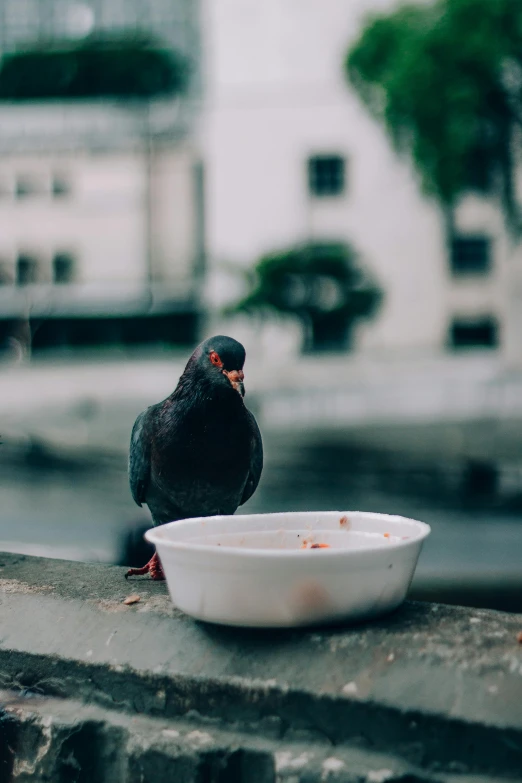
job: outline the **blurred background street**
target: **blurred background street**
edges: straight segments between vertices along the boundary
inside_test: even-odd
[[[506,417],[449,417],[445,407],[427,421],[406,415],[400,417],[389,406],[389,378],[405,371],[400,367],[377,368],[355,360],[336,376],[336,393],[345,392],[344,414],[325,416],[318,401],[332,405],[331,370],[325,371],[313,386],[303,386],[302,368],[287,366],[283,376],[284,406],[293,401],[294,414],[289,425],[272,399],[279,385],[269,364],[246,361],[247,400],[259,419],[265,439],[266,465],[259,490],[244,508],[249,513],[301,509],[360,509],[402,514],[427,521],[434,527],[415,576],[414,596],[521,610],[522,580],[519,555],[522,550],[522,463],[520,459],[521,419]],[[140,562],[147,555],[140,538],[149,523],[148,509],[135,507],[129,492],[126,469],[129,434],[136,415],[153,400],[168,395],[184,364],[177,352],[130,359],[96,355],[79,360],[49,358],[5,371],[0,382],[2,445],[0,550],[92,561],[128,563],[130,558]],[[366,412],[358,402],[352,417],[345,412],[361,386],[374,399]],[[426,366],[417,378],[410,373],[401,391],[407,396],[430,371]],[[485,366],[480,367],[487,380],[475,381],[474,387],[493,383]]]
[[[266,465],[259,489],[244,509],[250,512],[302,509],[372,510],[421,518],[433,527],[413,584],[414,597],[522,611],[522,141],[522,0],[423,0],[407,8],[392,0],[264,0],[0,0],[0,550],[141,566],[147,552],[141,536],[150,516],[132,502],[126,475],[127,446],[136,414],[171,393],[194,346],[211,333],[229,334],[246,345],[246,401],[258,418],[265,439]]]

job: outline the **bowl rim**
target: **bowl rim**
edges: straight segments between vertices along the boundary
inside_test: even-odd
[[[376,554],[384,552],[395,552],[423,542],[431,533],[431,526],[419,520],[399,515],[374,512],[349,510],[338,511],[334,510],[322,510],[324,511],[282,512],[273,512],[254,514],[220,515],[187,518],[148,529],[145,533],[145,537],[150,543],[172,550],[199,553],[212,553],[215,557],[230,556],[239,558],[250,557],[264,559],[306,558],[313,557],[341,558],[354,557],[370,552]],[[398,541],[390,541],[382,546],[363,546],[356,549],[332,549],[328,548],[312,550],[308,549],[269,549],[208,544],[185,541],[175,541],[159,533],[159,528],[168,529],[181,524],[188,527],[229,519],[239,520],[241,517],[258,518],[273,516],[308,516],[313,517],[321,514],[336,515],[357,515],[364,518],[380,519],[389,523],[402,522],[410,523],[417,528],[417,534],[407,539]]]

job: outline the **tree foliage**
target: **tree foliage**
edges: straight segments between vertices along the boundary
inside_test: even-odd
[[[437,0],[429,5],[405,5],[388,14],[370,17],[358,40],[347,54],[346,67],[348,77],[372,112],[384,122],[398,149],[408,151],[421,175],[426,190],[448,206],[462,193],[471,188],[495,191],[501,198],[507,221],[511,228],[519,228],[513,182],[516,147],[522,124],[522,0]]]
[[[0,69],[0,100],[14,100],[77,99],[106,97],[144,99],[164,94],[173,94],[182,91],[186,85],[188,72],[187,63],[180,55],[145,37],[123,35],[103,38],[89,38],[77,44],[54,42],[46,47],[38,46],[4,56]]]
[[[268,255],[258,262],[251,276],[249,293],[232,308],[232,312],[274,312],[293,315],[303,323],[305,336],[305,349],[317,350],[349,346],[352,328],[356,321],[374,315],[381,300],[381,292],[373,280],[361,269],[354,251],[350,246],[342,243],[313,242]]]

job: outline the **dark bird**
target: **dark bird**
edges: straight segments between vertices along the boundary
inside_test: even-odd
[[[129,477],[132,496],[139,507],[145,502],[151,512],[154,526],[189,517],[232,514],[252,496],[258,486],[263,466],[263,451],[261,435],[255,418],[243,403],[245,349],[239,342],[227,336],[216,336],[201,343],[192,354],[174,392],[162,402],[152,406],[138,416],[132,430],[129,460]],[[149,573],[153,580],[164,579],[161,563],[156,553],[144,567],[130,569],[125,576]]]

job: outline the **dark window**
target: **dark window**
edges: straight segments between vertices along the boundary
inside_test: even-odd
[[[334,196],[338,196],[343,194],[345,187],[345,162],[344,158],[338,155],[322,155],[311,157],[308,162],[309,189],[311,194],[319,197]]]
[[[456,275],[483,275],[489,273],[492,267],[491,248],[491,241],[486,237],[477,236],[473,237],[461,237],[453,239],[451,247],[451,271]]]
[[[38,263],[34,258],[24,255],[20,255],[17,261],[16,272],[16,284],[22,286],[31,284],[37,282],[38,276]]]
[[[491,316],[487,316],[475,319],[454,319],[451,325],[450,330],[449,339],[451,347],[456,349],[477,347],[490,348],[494,348],[498,347],[499,340],[498,335],[498,324],[495,318]]]
[[[65,178],[60,176],[53,177],[52,186],[52,193],[54,197],[62,198],[70,195],[70,185],[69,181]]]
[[[39,189],[38,184],[33,180],[26,177],[22,177],[17,180],[15,190],[16,197],[19,199],[24,199],[32,196],[38,193]]]
[[[60,284],[64,284],[72,282],[74,275],[74,259],[70,254],[64,253],[57,253],[53,260],[53,282]]]

